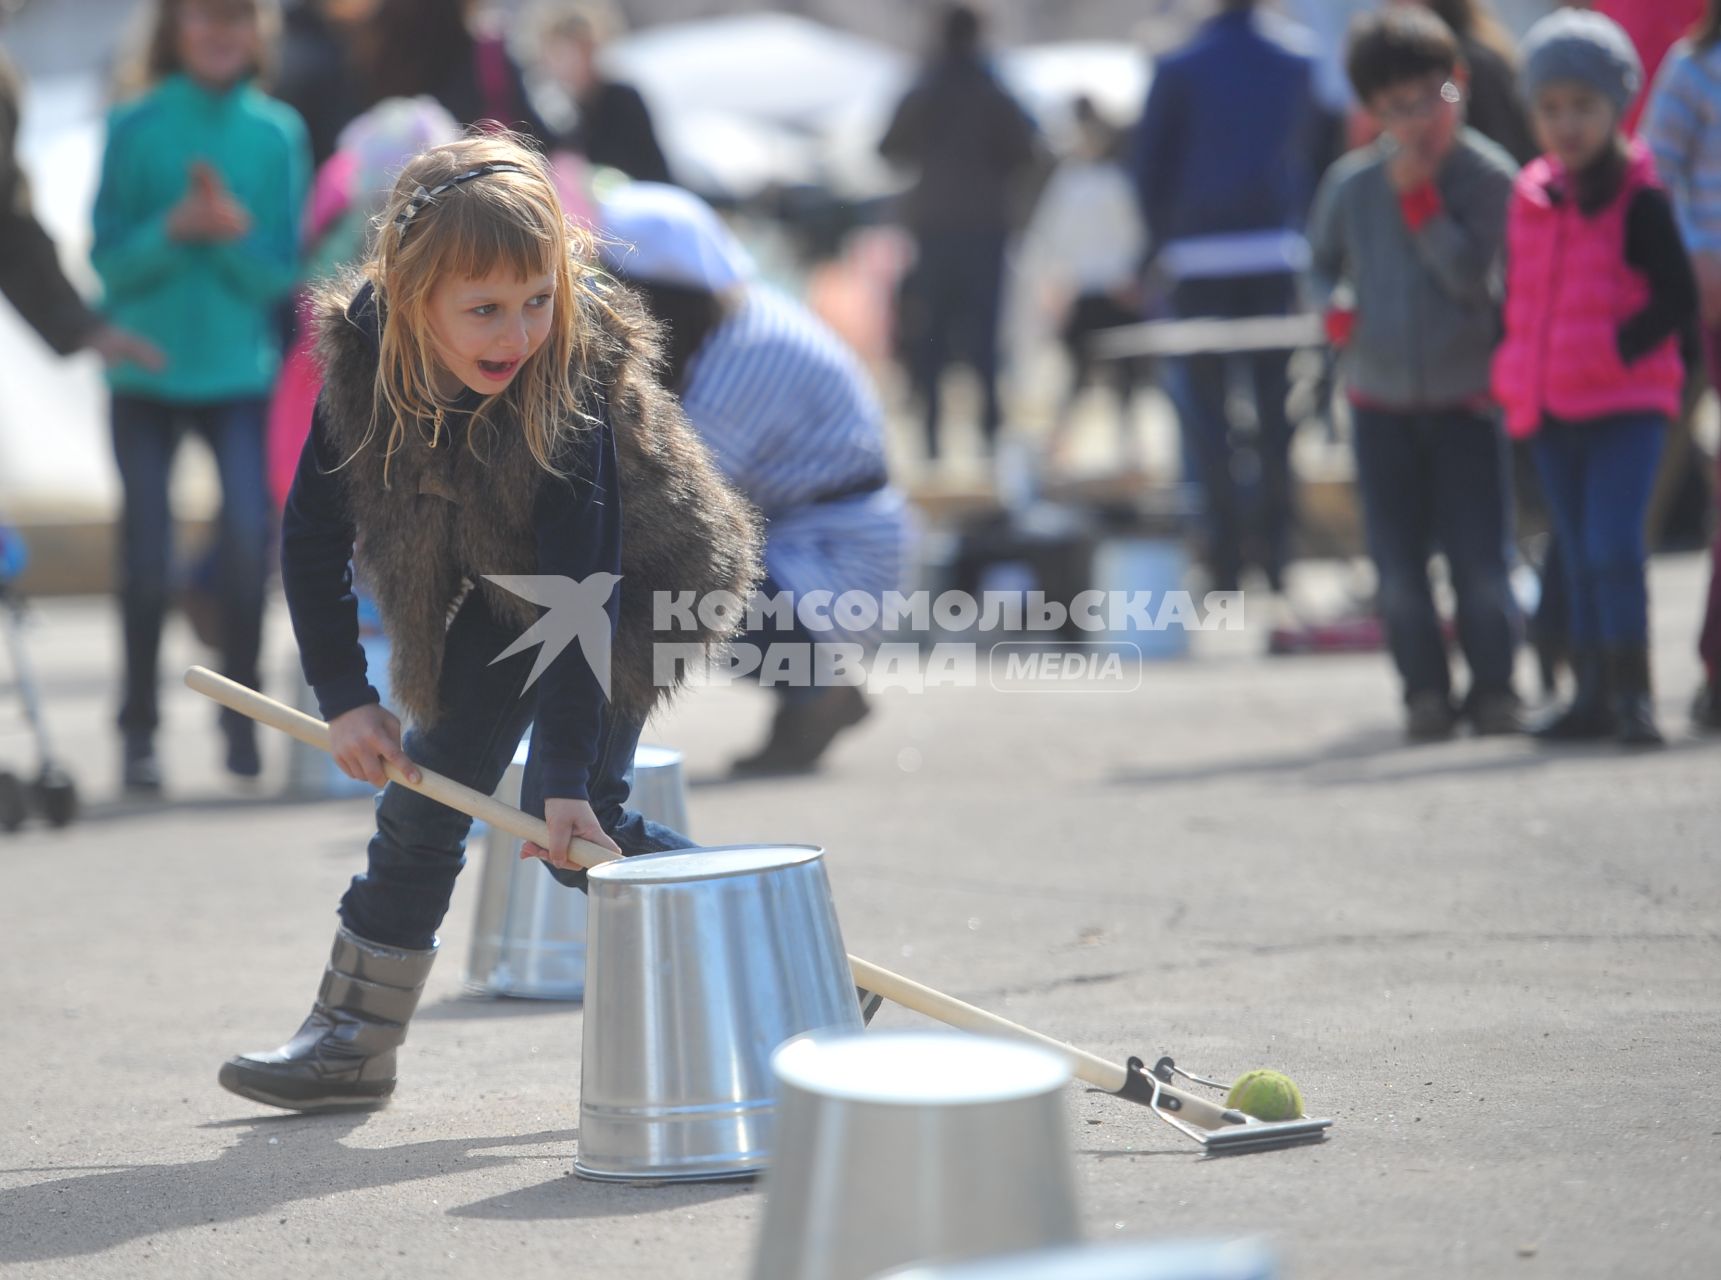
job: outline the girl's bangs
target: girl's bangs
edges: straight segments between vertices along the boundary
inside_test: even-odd
[[[564,251],[544,211],[533,201],[521,200],[511,216],[499,216],[500,212],[480,206],[446,210],[445,214],[455,214],[441,240],[436,275],[445,272],[473,280],[507,272],[522,281],[540,275],[554,275],[557,261]]]

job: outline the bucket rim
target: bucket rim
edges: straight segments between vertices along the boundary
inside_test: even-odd
[[[901,1028],[860,1033],[831,1029],[810,1030],[785,1041],[771,1055],[771,1069],[779,1084],[831,1102],[881,1107],[963,1107],[1019,1102],[1059,1093],[1073,1077],[1066,1059],[1039,1045],[1001,1037],[937,1029]]]
[[[638,855],[601,864],[588,870],[588,880],[592,883],[640,885],[660,884],[671,885],[740,877],[817,862],[823,859],[825,852],[823,846],[802,844],[751,843],[721,846],[704,846]],[[694,866],[702,862],[710,862],[709,866]]]

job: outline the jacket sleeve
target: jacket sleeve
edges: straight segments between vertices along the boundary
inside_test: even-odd
[[[1695,323],[1698,310],[1698,291],[1691,265],[1675,223],[1672,207],[1664,190],[1647,187],[1636,194],[1627,212],[1625,257],[1628,264],[1646,277],[1651,295],[1643,308],[1620,324],[1617,336],[1618,353],[1625,364],[1633,363]]]
[[[142,293],[185,266],[193,248],[175,241],[168,233],[169,211],[140,209],[138,165],[150,163],[150,156],[141,153],[133,122],[125,107],[110,115],[108,135],[94,210],[91,261],[111,299]]]
[[[306,680],[314,690],[325,721],[356,707],[381,701],[377,690],[368,682],[366,657],[361,642],[351,563],[356,530],[337,468],[342,460],[331,456],[324,423],[325,403],[320,397],[282,517],[281,552],[282,582]]]
[[[18,86],[9,66],[0,63],[0,291],[56,353],[64,355],[80,348],[99,322],[61,270],[53,242],[34,215],[28,182],[16,161]]]
[[[281,149],[281,164],[266,166],[270,178],[248,211],[252,219],[252,230],[242,239],[212,245],[207,248],[221,276],[232,290],[249,301],[268,304],[286,296],[298,282],[300,222],[309,186],[309,146],[303,123],[296,115],[282,111],[276,145]]]
[[[1131,146],[1131,171],[1149,238],[1149,254],[1156,254],[1163,247],[1171,202],[1176,196],[1181,131],[1178,127],[1180,112],[1175,74],[1168,68],[1154,77]]]
[[[574,459],[562,463],[566,475],[546,477],[536,498],[534,514],[538,572],[580,583],[595,573],[621,574],[621,498],[615,437],[606,416],[599,426],[581,435],[572,451]],[[619,607],[619,590],[612,590],[604,603],[608,641],[592,648],[584,634],[555,658],[542,676],[533,746],[541,761],[545,798],[587,799],[591,768],[596,759],[609,670],[603,671],[603,684],[595,667],[609,665]]]
[[[1326,309],[1345,274],[1346,260],[1341,203],[1347,180],[1348,167],[1341,161],[1329,167],[1317,190],[1312,209],[1308,235],[1311,251],[1311,262],[1309,276],[1310,302],[1318,312]]]
[[[879,154],[892,164],[908,167],[919,162],[923,149],[923,94],[917,86],[902,98],[878,147]]]
[[[1693,91],[1687,58],[1674,54],[1659,75],[1644,116],[1643,136],[1654,156],[1658,176],[1670,194],[1684,240],[1693,250],[1721,248],[1713,234],[1706,239],[1692,218],[1695,176],[1703,151],[1701,100]]]
[[[995,133],[996,161],[1000,168],[1012,174],[1019,173],[1036,160],[1039,154],[1040,142],[1039,132],[1032,120],[1012,95],[999,84],[995,101],[996,128]]]
[[[1510,172],[1483,161],[1460,189],[1462,199],[1448,203],[1443,192],[1438,206],[1409,237],[1420,260],[1448,296],[1461,303],[1486,306],[1494,299],[1498,267],[1505,239],[1507,216],[1514,178]]]

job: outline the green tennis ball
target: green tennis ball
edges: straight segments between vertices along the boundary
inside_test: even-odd
[[[1262,1121],[1282,1121],[1300,1117],[1303,1113],[1303,1100],[1297,1086],[1288,1076],[1272,1070],[1256,1069],[1241,1075],[1231,1086],[1226,1099],[1226,1105]]]

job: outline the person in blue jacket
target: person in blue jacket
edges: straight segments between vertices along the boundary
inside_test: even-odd
[[[1310,262],[1303,226],[1322,165],[1323,116],[1315,92],[1317,66],[1306,31],[1274,15],[1260,13],[1257,0],[1220,0],[1218,13],[1183,47],[1158,64],[1133,143],[1133,171],[1149,235],[1151,267],[1169,285],[1171,309],[1179,319],[1285,315],[1295,307],[1298,275]],[[1233,358],[1218,350],[1182,359],[1173,367],[1187,463],[1204,496],[1208,564],[1217,590],[1236,590],[1246,556],[1264,570],[1271,590],[1281,589],[1291,523],[1287,358],[1284,352],[1253,353]],[[1254,410],[1253,464],[1238,466],[1246,441],[1231,413],[1236,385],[1245,385]],[[1257,476],[1253,519],[1247,519],[1239,478]]]

